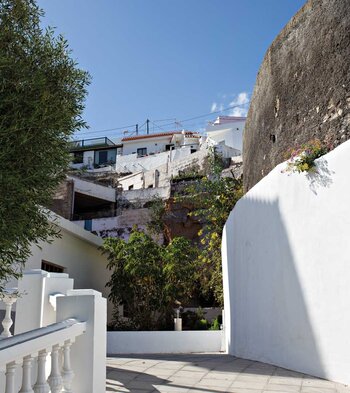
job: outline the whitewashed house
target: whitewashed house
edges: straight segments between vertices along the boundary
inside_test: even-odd
[[[160,153],[182,147],[189,146],[193,151],[197,151],[199,148],[199,141],[200,137],[198,133],[191,131],[184,131],[174,131],[157,133],[153,134],[139,135],[124,137],[121,141],[123,145],[123,155],[133,154],[137,154],[137,157],[141,157],[154,154]]]
[[[71,141],[70,150],[72,157],[71,167],[78,169],[85,167],[92,169],[102,167],[113,166],[116,162],[116,158],[120,151],[122,145],[115,143],[105,136],[100,138],[93,138],[75,141]]]
[[[207,143],[213,146],[217,146],[221,147],[223,155],[228,157],[231,156],[241,155],[242,151],[242,143],[244,126],[246,121],[246,117],[224,116],[219,116],[215,121],[209,123],[206,129]]]

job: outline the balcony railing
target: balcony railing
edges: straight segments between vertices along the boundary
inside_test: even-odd
[[[74,319],[69,319],[58,323],[14,336],[0,342],[0,369],[4,370],[6,378],[5,383],[5,393],[17,393],[16,372],[20,367],[22,368],[21,379],[21,388],[20,392],[31,392],[38,393],[51,391],[53,393],[68,392],[72,392],[71,387],[74,373],[71,367],[71,346],[77,337],[83,334],[86,329],[86,323],[78,321]],[[46,379],[46,371],[47,355],[50,353],[51,373]],[[35,361],[37,368],[35,385],[32,384],[32,368]],[[62,356],[62,365],[60,360]]]
[[[85,149],[90,147],[92,147],[90,148],[115,146],[115,143],[110,140],[109,138],[105,137],[102,137],[98,138],[93,138],[81,140],[74,141],[70,142],[70,150],[74,150]]]

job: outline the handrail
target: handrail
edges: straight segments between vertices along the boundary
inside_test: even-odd
[[[50,348],[54,345],[59,344],[63,345],[66,340],[74,341],[76,337],[82,334],[86,331],[86,322],[81,322],[75,319],[69,319],[48,326],[27,332],[5,339],[0,342],[0,367],[2,367],[10,362],[16,361],[22,359],[27,356],[45,349]],[[5,351],[5,349],[10,349],[10,351]]]

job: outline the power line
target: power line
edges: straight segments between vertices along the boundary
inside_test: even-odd
[[[246,106],[246,104],[238,104],[236,105],[232,105],[222,109],[205,114],[177,121],[176,120],[176,118],[173,118],[175,121],[170,123],[164,124],[161,125],[161,127],[156,124],[155,125],[155,121],[165,121],[168,119],[158,120],[152,121],[153,124],[164,131],[164,128],[167,127],[174,125],[181,124],[190,121],[210,116],[224,112],[231,109],[240,108]],[[114,128],[101,130],[84,132],[80,134],[76,136],[80,136],[105,132],[114,131],[125,129],[132,127],[136,128],[136,124],[131,124],[133,125],[129,125],[121,127],[116,127]],[[143,126],[148,122],[146,121],[140,128],[139,126],[139,132]]]
[[[133,125],[129,125],[121,127],[117,127],[109,129],[100,130],[94,131],[89,131],[81,133],[82,135],[91,134],[106,132],[115,131],[125,129],[132,127],[136,127],[136,124],[131,124]]]

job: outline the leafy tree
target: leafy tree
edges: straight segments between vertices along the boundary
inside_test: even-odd
[[[171,326],[175,301],[183,301],[191,297],[191,282],[195,280],[196,270],[195,263],[196,259],[195,250],[191,245],[189,241],[183,238],[176,238],[166,247],[159,245],[148,235],[134,228],[128,241],[118,238],[107,238],[102,248],[108,256],[108,267],[112,272],[111,278],[107,285],[110,289],[109,298],[115,306],[114,315],[114,324],[117,329],[127,329],[148,330],[163,329]],[[129,319],[125,321],[118,312],[121,304],[127,309]]]
[[[69,160],[68,141],[73,132],[85,126],[81,117],[89,76],[86,72],[79,69],[75,61],[71,58],[67,43],[62,36],[56,36],[51,28],[43,31],[40,26],[40,19],[43,13],[33,0],[0,0],[0,196],[0,292],[4,282],[14,277],[18,277],[24,264],[30,253],[31,245],[50,239],[57,234],[57,230],[48,221],[48,212],[41,206],[47,206],[55,189],[64,177]]]
[[[221,158],[213,149],[209,155],[210,166],[210,170],[207,176],[203,177],[198,181],[187,186],[183,195],[177,197],[176,200],[181,201],[190,200],[193,205],[193,210],[190,214],[194,216],[201,222],[203,226],[199,233],[200,240],[199,255],[199,266],[201,289],[202,293],[208,296],[213,294],[218,305],[223,306],[222,260],[221,255],[221,246],[223,229],[229,215],[236,203],[243,195],[243,188],[242,179],[237,179],[221,176],[223,166]]]

